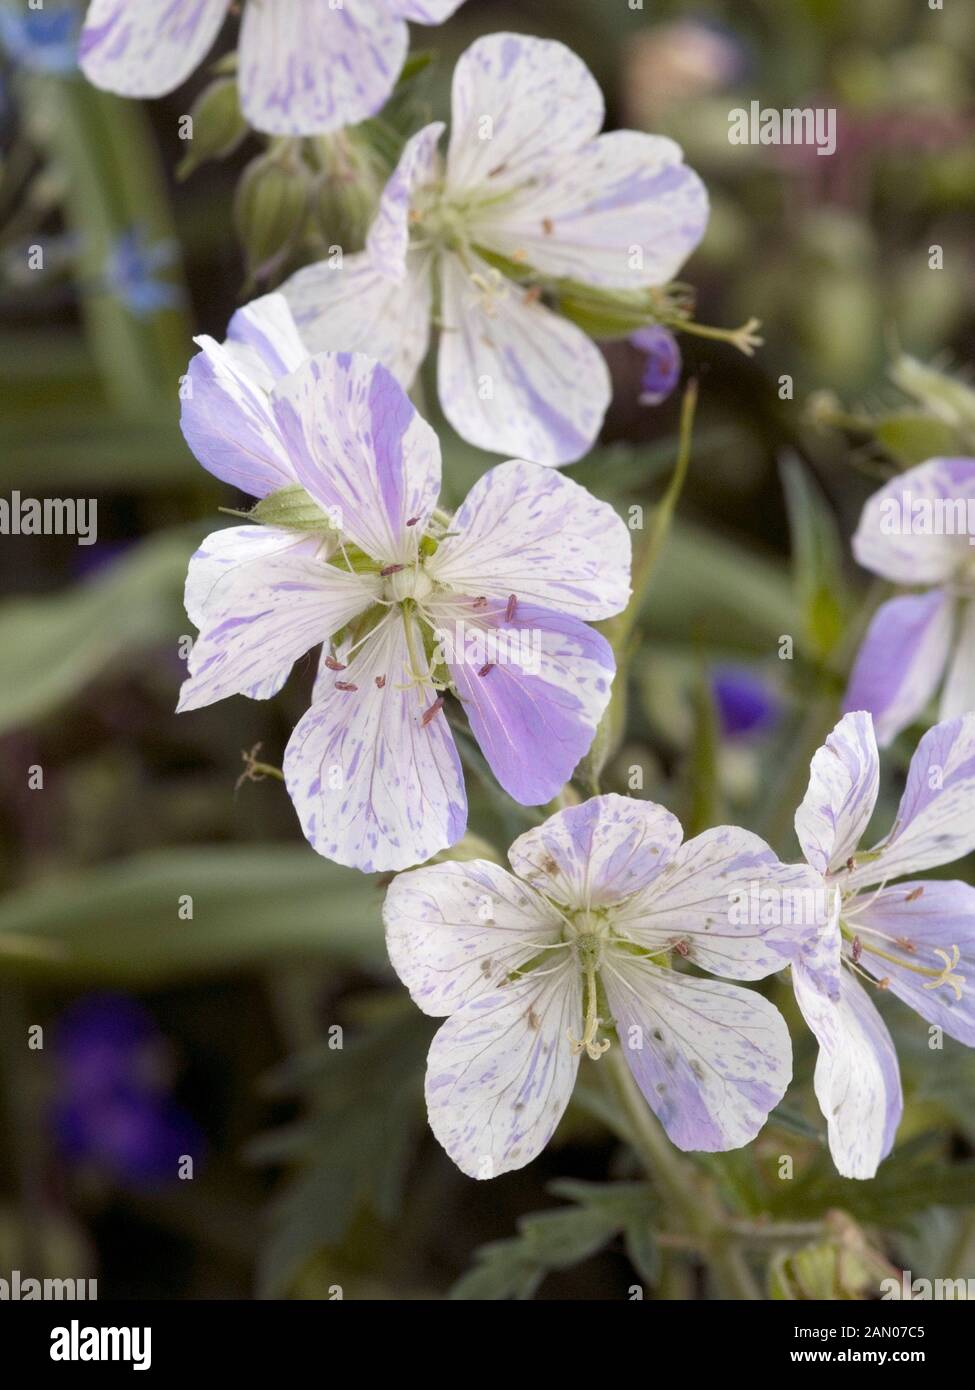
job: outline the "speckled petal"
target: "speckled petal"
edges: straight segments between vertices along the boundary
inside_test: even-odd
[[[935,458],[897,475],[867,501],[852,541],[853,554],[861,565],[894,582],[909,585],[939,584],[951,578],[960,566],[967,563],[972,554],[967,528],[956,534],[925,534],[923,530],[907,529],[914,517],[924,528],[925,508],[959,499],[963,510],[974,510],[967,503],[975,504],[975,458]]]
[[[407,264],[410,230],[410,212],[416,189],[435,178],[439,162],[437,151],[439,140],[445,128],[443,122],[434,122],[419,131],[407,141],[396,167],[383,192],[378,211],[369,230],[366,249],[374,267],[384,278],[402,282],[408,274]]]
[[[661,968],[617,950],[608,955],[601,972],[624,1057],[642,1093],[674,1144],[685,1150],[716,1152],[741,1147],[754,1139],[791,1081],[792,1059],[789,1032],[779,1011],[760,995],[737,986]]]
[[[655,803],[608,793],[554,814],[541,825],[517,837],[509,851],[509,860],[516,874],[549,897],[570,907],[603,907],[623,901],[653,881],[673,857],[682,839],[681,825],[669,811]]]
[[[230,0],[91,0],[79,45],[79,64],[85,75],[95,86],[127,96],[154,97],[178,87],[205,57],[223,24]]]
[[[455,591],[506,599],[512,592],[521,600],[592,621],[608,618],[624,609],[630,595],[631,542],[629,530],[613,509],[567,477],[541,465],[515,460],[497,465],[479,479],[452,520],[451,533],[428,564],[429,574]]]
[[[580,1037],[582,1017],[580,977],[574,963],[564,963],[547,971],[543,968],[491,994],[480,996],[450,1017],[437,1032],[429,1052],[425,1091],[430,1125],[437,1139],[460,1169],[473,1178],[487,1179],[525,1166],[539,1154],[550,1139],[571,1097],[580,1059],[573,1054],[566,1034]]]
[[[875,808],[879,783],[879,758],[870,714],[860,711],[845,715],[813,757],[807,790],[795,818],[796,833],[808,863],[821,874],[841,869],[855,852]]]
[[[438,380],[441,405],[450,423],[465,440],[487,450],[554,466],[575,462],[590,450],[598,435],[611,395],[610,374],[600,351],[582,331],[472,254],[469,260],[475,283],[457,257],[448,253],[441,262],[443,329],[439,346]]]
[[[450,1015],[472,1000],[501,988],[510,973],[528,963],[541,949],[559,940],[563,920],[551,906],[502,868],[485,860],[437,864],[397,875],[387,892],[383,911],[390,962],[420,1008],[432,1016]]]
[[[403,620],[390,614],[351,657],[341,647],[338,656],[348,667],[335,675],[331,691],[325,690],[296,726],[284,755],[286,785],[308,841],[324,857],[366,872],[397,870],[417,865],[458,841],[466,828],[467,808],[462,771],[453,738],[442,711],[424,725],[422,718],[431,701],[419,699],[417,687],[404,689],[408,676],[408,653]]]
[[[272,293],[252,301],[235,312],[230,321],[224,349],[251,380],[269,394],[279,378],[296,370],[309,354],[301,339],[286,299],[279,293]]]

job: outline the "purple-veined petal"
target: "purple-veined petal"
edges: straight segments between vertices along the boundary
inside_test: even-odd
[[[843,880],[843,887],[860,888],[951,863],[975,849],[975,713],[935,725],[922,738],[909,766],[907,782],[891,834]]]
[[[507,599],[513,592],[519,599],[594,622],[622,611],[630,595],[631,542],[629,530],[609,504],[598,500],[577,483],[541,465],[514,460],[495,466],[479,479],[452,520],[450,532],[426,566],[432,577],[457,592]]]
[[[597,725],[609,701],[615,662],[607,640],[574,617],[519,602],[510,621],[506,615],[507,603],[489,599],[482,608],[474,608],[475,599],[458,597],[425,602],[424,607],[431,620],[472,731],[498,782],[514,799],[526,805],[543,804],[556,795],[590,747]]]
[[[792,969],[796,998],[805,1021],[820,1043],[814,1079],[816,1097],[827,1123],[830,1152],[841,1176],[869,1180],[892,1148],[903,1105],[897,1057],[887,1029],[869,996],[849,971],[842,971],[839,1000],[831,999],[799,962]]]
[[[939,713],[940,721],[950,720],[975,709],[975,602],[969,599],[961,602],[954,642],[954,651],[949,661],[947,676],[941,697]]]
[[[433,296],[431,262],[428,254],[412,251],[407,260],[406,282],[390,279],[377,268],[368,253],[362,252],[334,261],[326,260],[297,271],[280,287],[291,308],[302,339],[309,352],[336,351],[364,351],[383,363],[406,389],[411,386],[428,347]]]
[[[870,714],[860,711],[845,715],[813,757],[807,790],[795,817],[796,834],[808,863],[821,874],[843,868],[856,849],[874,810],[879,786],[879,758]]]
[[[929,880],[920,882],[903,882],[868,896],[861,905],[856,899],[847,904],[849,927],[859,935],[861,943],[860,965],[878,979],[887,979],[889,989],[924,1018],[968,1046],[975,1046],[975,887],[958,881]],[[940,985],[934,982],[941,976],[953,978],[958,989],[945,977]]]
[[[328,0],[274,0],[270,3],[245,4],[240,36],[239,78],[242,112],[252,127],[276,135],[315,135],[356,124],[379,111],[394,87],[408,52],[408,27],[383,5],[347,0],[338,8]]]
[[[846,710],[866,710],[872,714],[877,742],[884,747],[923,712],[942,676],[951,641],[955,603],[942,589],[935,589],[923,594],[896,597],[881,605],[875,614],[858,653],[844,702]]]
[[[447,160],[447,183],[451,191],[486,190],[499,193],[550,172],[553,161],[563,162],[599,132],[605,115],[602,91],[582,60],[562,43],[508,33],[497,33],[476,40],[457,61],[453,77],[450,145]]]
[[[378,211],[369,230],[366,249],[374,267],[384,278],[400,282],[407,278],[407,255],[409,244],[411,205],[415,189],[434,178],[438,167],[437,145],[445,127],[442,122],[434,122],[419,131],[406,142],[398,163],[383,192]]]
[[[806,866],[783,866],[766,843],[753,833],[729,825],[706,831],[682,844],[658,876],[647,886],[619,906],[613,914],[613,928],[637,944],[659,953],[679,943],[680,953],[704,970],[735,979],[758,980],[787,966],[799,948],[801,936],[822,926],[822,879]]]
[[[898,475],[867,500],[851,544],[860,565],[896,583],[908,585],[939,584],[951,578],[972,554],[967,538],[975,529],[968,526],[969,512],[975,521],[975,458],[935,458]],[[940,522],[936,519],[938,508],[944,513]],[[944,534],[951,528],[955,534]]]
[[[540,1153],[550,1139],[570,1100],[580,1060],[572,1051],[567,1035],[581,1037],[582,1011],[580,974],[571,960],[552,967],[543,967],[491,994],[478,997],[447,1019],[434,1037],[429,1053],[425,1088],[430,1126],[439,1142],[460,1169],[471,1177],[485,1179],[526,1166]]]
[[[432,702],[426,694],[421,701],[418,687],[409,685],[409,656],[402,617],[390,613],[351,656],[347,644],[339,649],[337,657],[348,665],[335,675],[331,690],[320,684],[321,695],[298,723],[287,746],[283,766],[287,787],[307,839],[325,857],[366,872],[411,868],[458,841],[466,829],[467,807],[462,771],[451,732],[442,711],[424,724],[423,717]],[[419,650],[419,632],[414,633],[414,645]]]
[[[152,97],[166,93],[179,86],[204,58],[222,26],[230,0],[98,0],[91,0],[79,45],[79,64],[85,75],[95,86],[127,96]]]
[[[389,0],[389,9],[400,18],[423,25],[437,25],[450,18],[464,0]]]
[[[370,605],[382,586],[377,576],[354,575],[327,563],[315,553],[315,540],[291,547],[277,535],[278,549],[264,539],[263,528],[240,527],[214,535],[191,560],[187,588],[201,630],[188,659],[189,677],[182,687],[179,712],[198,708],[234,694],[273,691],[280,686],[280,675],[310,648],[329,637]]]
[[[475,281],[455,255],[446,253],[441,260],[443,328],[439,344],[438,382],[441,405],[450,423],[465,440],[487,450],[556,466],[576,461],[590,450],[598,434],[611,397],[610,374],[600,351],[582,331],[472,254],[469,258]]]
[[[758,994],[733,985],[660,968],[644,960],[615,949],[604,960],[602,977],[623,1055],[639,1087],[673,1143],[682,1149],[715,1152],[741,1147],[755,1137],[789,1085],[792,1069],[791,1043],[785,1022],[775,1007]]]
[[[605,288],[634,289],[663,285],[672,280],[701,240],[707,225],[709,206],[707,192],[697,174],[683,163],[682,149],[668,138],[630,131],[619,131],[599,137],[583,148],[553,158],[553,167],[507,200],[472,215],[471,240],[513,260],[523,261],[545,274]]]
[[[182,395],[180,426],[186,441],[200,463],[212,474],[251,496],[260,498],[296,481],[289,452],[273,414],[271,402],[263,383],[267,374],[263,371],[252,377],[247,356],[242,357],[237,347],[226,347],[205,336],[196,340],[203,349],[190,360]]]
[[[269,394],[278,379],[296,370],[309,354],[301,340],[286,299],[278,292],[255,299],[235,312],[229,323],[227,340],[223,344],[224,350],[236,363],[240,371]]]
[[[396,972],[421,1010],[435,1016],[450,1015],[472,1000],[503,987],[510,973],[527,964],[541,949],[559,941],[562,924],[559,914],[540,897],[502,868],[485,860],[432,865],[397,875],[387,892],[383,911],[388,955]],[[557,964],[559,952],[551,952],[551,964]]]
[[[417,540],[437,500],[440,486],[440,448],[435,433],[419,416],[400,385],[385,367],[359,353],[319,354],[307,361],[298,371],[278,383],[273,394],[274,411],[293,460],[295,475],[310,495],[335,517],[344,534],[376,561],[400,563],[415,556]]]
[[[300,556],[329,560],[331,547],[327,537],[315,536],[280,527],[253,525],[227,526],[208,535],[190,561],[184,591],[184,606],[191,621],[199,628],[203,626],[217,585],[243,566],[254,564],[273,557]]]
[[[559,812],[517,838],[509,849],[509,860],[516,874],[550,898],[572,908],[604,907],[621,902],[653,881],[671,860],[681,842],[683,831],[677,818],[657,803],[607,793]]]

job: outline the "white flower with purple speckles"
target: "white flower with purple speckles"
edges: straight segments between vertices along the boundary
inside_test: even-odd
[[[757,980],[782,967],[786,959],[765,928],[735,920],[728,903],[757,881],[795,882],[798,871],[782,866],[760,838],[736,827],[719,827],[682,844],[682,829],[674,816],[657,804],[607,794],[559,813],[515,841],[508,855],[513,873],[485,861],[443,863],[397,876],[386,895],[384,915],[390,960],[420,1009],[445,1019],[430,1048],[425,1090],[431,1127],[455,1163],[471,1177],[486,1178],[526,1165],[544,1148],[569,1103],[582,1051],[596,1060],[613,1044],[604,1034],[611,1022],[635,1080],[674,1143],[684,1149],[719,1151],[743,1146],[756,1136],[791,1078],[791,1045],[785,1024],[775,1007],[755,992],[668,967],[672,952],[715,974]]]
[[[463,0],[343,0],[339,6],[332,0],[246,0],[240,34],[239,81],[243,114],[253,128],[277,135],[315,135],[356,123],[380,111],[390,94],[406,60],[409,40],[407,21],[431,26],[444,22]],[[223,24],[232,0],[91,0],[80,42],[80,66],[93,85],[130,97],[155,97],[173,90],[204,60]]]
[[[303,337],[312,350],[361,349],[381,359],[408,388],[428,349],[432,320],[440,323],[439,394],[445,414],[458,433],[474,445],[555,466],[575,461],[591,449],[612,394],[604,357],[584,332],[544,305],[543,281],[566,279],[604,290],[639,290],[668,284],[701,239],[709,216],[706,191],[672,140],[628,130],[599,135],[604,116],[603,94],[585,64],[562,43],[500,33],[476,41],[458,61],[453,82],[451,135],[444,163],[437,152],[444,126],[435,122],[411,138],[385,191],[364,252],[301,269],[283,285]],[[491,257],[538,273],[527,287],[502,273]]]
[[[210,536],[190,562],[186,609],[199,628],[179,709],[194,709],[238,692],[264,699],[281,688],[296,660],[319,642],[325,643],[311,707],[295,729],[283,759],[286,783],[308,839],[321,854],[365,871],[400,869],[423,861],[461,838],[468,811],[459,759],[443,707],[446,696],[456,696],[490,767],[507,792],[521,803],[546,803],[562,788],[587,750],[609,699],[615,666],[610,646],[588,623],[620,612],[629,598],[630,534],[613,509],[561,475],[522,460],[502,463],[480,478],[453,519],[437,510],[441,457],[437,439],[386,368],[359,354],[305,356],[282,297],[271,295],[235,315],[226,345],[201,338],[203,350],[191,363],[182,419],[183,432],[200,461],[220,478],[272,503],[283,488],[300,489],[322,524],[309,531],[268,524],[232,527]]]
[[[878,741],[885,746],[922,713],[947,672],[941,692],[939,719],[950,719],[975,708],[975,513],[975,458],[935,458],[897,476],[868,500],[851,545],[860,564],[894,583],[924,590],[887,600],[876,612],[858,655],[844,704],[847,710],[868,709],[873,715]]]
[[[813,758],[809,786],[796,816],[796,831],[806,859],[830,892],[834,905],[829,923],[808,935],[791,969],[798,1005],[821,1046],[815,1074],[815,1093],[828,1123],[830,1150],[841,1175],[869,1179],[892,1147],[903,1108],[898,1063],[889,1032],[857,976],[895,994],[927,1020],[966,1045],[975,1045],[975,995],[971,987],[975,970],[975,888],[959,881],[891,881],[957,860],[975,848],[975,714],[936,725],[922,739],[913,758],[893,830],[872,851],[860,853],[857,847],[874,810],[879,785],[879,758],[870,714],[856,711],[845,716]]]

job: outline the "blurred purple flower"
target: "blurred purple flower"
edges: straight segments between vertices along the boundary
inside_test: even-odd
[[[720,725],[724,736],[729,738],[763,732],[777,720],[779,713],[779,701],[767,682],[754,674],[746,667],[729,665],[717,668],[713,673],[712,687]]]
[[[180,307],[184,300],[179,286],[157,278],[158,273],[177,262],[179,252],[178,243],[170,239],[147,243],[143,229],[134,226],[118,236],[107,257],[103,277],[105,287],[117,296],[136,318],[146,318],[164,309]]]
[[[646,355],[639,399],[641,404],[652,406],[659,405],[673,392],[680,378],[682,361],[680,349],[672,333],[662,326],[656,325],[640,329],[630,337],[631,344]]]
[[[16,9],[11,6],[0,5],[0,48],[14,64],[31,71],[65,76],[77,70],[77,56],[80,16],[73,7],[53,4],[43,9]]]
[[[171,1100],[165,1065],[165,1041],[150,1014],[133,1000],[121,995],[89,995],[74,1003],[59,1020],[56,1037],[58,1084],[52,1119],[57,1144],[68,1162],[94,1165],[125,1185],[146,1186],[176,1178],[180,1156],[190,1154],[197,1162],[202,1146],[202,1134],[189,1116]]]

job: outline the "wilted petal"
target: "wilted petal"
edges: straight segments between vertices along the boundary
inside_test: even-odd
[[[613,916],[614,928],[638,944],[656,952],[670,949],[679,942],[680,953],[704,970],[737,979],[760,979],[788,965],[795,953],[804,928],[815,932],[822,880],[807,866],[782,866],[769,846],[752,832],[725,825],[705,832],[682,844],[651,884],[623,903]]]
[[[375,269],[385,278],[400,282],[407,277],[407,255],[409,244],[411,205],[416,188],[434,177],[437,170],[437,145],[445,127],[442,122],[434,122],[419,131],[407,141],[396,167],[383,192],[378,211],[368,233],[367,251]]]
[[[85,75],[95,86],[127,96],[158,96],[176,88],[205,57],[223,23],[230,0],[171,0],[164,4],[157,0],[91,0],[79,45],[79,64]]]
[[[846,710],[866,710],[872,714],[877,742],[885,747],[924,710],[942,676],[952,636],[954,603],[940,588],[923,594],[896,597],[881,605],[874,616],[859,651],[844,701]]]
[[[654,803],[608,793],[554,814],[541,825],[517,837],[509,851],[509,860],[517,876],[537,886],[546,896],[572,907],[601,907],[621,902],[654,880],[672,858],[683,837],[680,823],[667,809]]]
[[[376,561],[403,562],[415,554],[416,542],[436,502],[440,486],[440,448],[435,434],[416,412],[405,392],[386,368],[359,353],[317,354],[290,376],[279,381],[273,394],[275,415],[289,447],[297,479],[337,523],[344,534]]]
[[[465,440],[487,450],[555,466],[576,461],[590,450],[598,434],[612,394],[609,372],[601,353],[582,331],[472,254],[469,259],[476,283],[457,257],[449,253],[442,258],[442,330],[439,349],[438,378],[441,405],[450,423]]]
[[[425,706],[415,686],[403,689],[409,678],[409,659],[403,620],[391,614],[371,634],[354,655],[340,648],[338,657],[348,665],[297,724],[283,758],[286,783],[306,837],[321,855],[366,872],[412,868],[456,842],[466,829],[467,809],[462,772],[453,739],[442,712],[423,724]]]
[[[696,173],[684,164],[681,148],[669,138],[631,131],[619,131],[601,136],[581,149],[553,157],[553,166],[508,200],[473,216],[473,240],[513,260],[523,260],[542,273],[600,287],[630,289],[664,285],[672,280],[701,240],[707,225],[709,207],[707,191]]]
[[[862,906],[854,899],[849,925],[861,938],[860,965],[875,977],[888,982],[889,989],[923,1017],[968,1046],[975,1046],[975,888],[962,882],[931,880],[920,882],[903,882],[866,897]]]
[[[510,621],[506,618],[506,603],[490,599],[482,609],[474,609],[472,598],[426,602],[425,607],[443,644],[446,662],[472,731],[500,785],[521,804],[541,804],[556,796],[590,746],[597,726],[609,700],[615,661],[605,638],[571,616],[520,603]]]
[[[954,651],[949,662],[947,678],[942,692],[939,714],[940,721],[952,719],[975,709],[975,603],[970,598],[961,604],[954,645]]]
[[[452,520],[450,532],[426,566],[432,576],[455,591],[506,599],[513,593],[521,600],[568,613],[585,620],[600,620],[622,611],[630,595],[631,534],[612,507],[560,473],[536,464],[515,460],[496,465],[479,479]]]
[[[582,1018],[580,975],[573,962],[539,970],[475,1000],[447,1019],[434,1037],[429,1054],[425,1088],[430,1126],[441,1144],[460,1169],[471,1177],[486,1179],[527,1165],[544,1149],[567,1107],[578,1071],[578,1054],[574,1056],[566,1034],[580,1037]]]
[[[498,193],[550,172],[553,161],[563,161],[597,134],[603,122],[604,104],[600,88],[582,60],[560,42],[498,32],[475,41],[458,60],[453,77],[451,133],[447,163],[448,187],[459,190],[487,187]]]
[[[876,805],[879,782],[879,760],[871,717],[862,711],[845,715],[813,757],[807,790],[795,818],[796,833],[808,863],[821,874],[843,868],[856,849]]]
[[[286,300],[279,292],[255,299],[235,312],[228,326],[228,335],[223,347],[249,379],[269,394],[278,379],[296,370],[308,355]]]
[[[336,351],[363,351],[384,364],[407,390],[411,386],[429,345],[433,293],[430,256],[412,251],[407,260],[408,273],[405,282],[391,279],[379,270],[366,251],[335,261],[326,260],[299,270],[280,287],[292,310],[301,337],[309,352]]]
[[[179,711],[198,708],[237,693],[273,693],[295,660],[368,607],[381,588],[377,577],[353,575],[327,563],[316,554],[316,541],[305,538],[303,544],[289,545],[284,534],[243,526],[214,534],[191,560],[187,583],[188,607],[201,630],[188,659],[189,678],[182,687]]]
[[[314,135],[356,124],[380,110],[394,87],[408,52],[408,27],[380,4],[333,5],[329,0],[273,0],[272,4],[247,2],[241,26],[239,72],[242,111],[254,128],[277,135]]]
[[[387,892],[383,911],[390,962],[420,1008],[430,1015],[448,1015],[485,993],[493,993],[504,985],[510,973],[528,963],[543,947],[559,940],[562,922],[555,910],[501,867],[481,860],[432,865],[396,876]],[[559,953],[552,952],[553,965]]]
[[[953,862],[975,849],[975,713],[936,725],[923,736],[912,759],[893,830],[871,858],[866,858],[843,882],[851,887],[864,887]]]
[[[252,377],[252,354],[242,354],[236,345],[221,345],[206,336],[196,339],[203,350],[191,358],[182,395],[180,425],[186,441],[200,463],[215,476],[250,495],[260,498],[296,481],[289,453],[273,414],[265,384],[268,373],[263,367]]]
[[[814,1079],[816,1097],[828,1124],[829,1147],[837,1170],[845,1177],[867,1179],[874,1176],[881,1160],[890,1152],[903,1109],[902,1095],[896,1054],[886,1026],[866,992],[848,970],[842,971],[839,1000],[830,999],[801,964],[793,965],[793,982],[800,1011],[820,1044]]]
[[[968,519],[969,503],[975,503],[975,458],[935,458],[896,476],[867,501],[851,545],[860,564],[889,580],[906,585],[939,584],[951,578],[970,556]],[[939,507],[948,513],[942,525],[926,523],[926,516]],[[955,534],[934,534],[935,529],[946,530],[950,524]]]
[[[615,951],[608,956],[601,972],[623,1054],[639,1087],[673,1143],[682,1149],[714,1152],[737,1148],[751,1141],[762,1128],[771,1109],[780,1101],[791,1079],[791,1044],[785,1023],[777,1009],[758,994],[723,982],[703,979],[657,967],[644,960]]]

